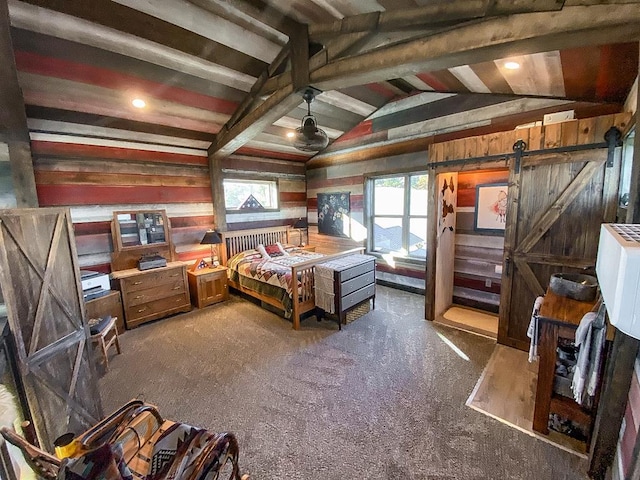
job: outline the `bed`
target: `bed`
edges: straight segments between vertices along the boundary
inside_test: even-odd
[[[289,226],[262,229],[244,230],[225,232],[221,234],[224,246],[222,255],[223,261],[229,272],[229,284],[232,288],[277,308],[282,311],[285,317],[292,319],[293,329],[299,329],[302,315],[315,310],[314,285],[314,267],[319,263],[365,251],[362,247],[331,255],[324,255],[302,250],[289,244]],[[266,258],[255,249],[260,245],[271,248],[271,258]],[[273,251],[273,247],[279,243],[287,253]],[[291,295],[297,286],[297,295]],[[298,279],[294,284],[293,279]]]

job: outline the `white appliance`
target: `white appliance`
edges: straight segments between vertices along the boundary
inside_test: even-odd
[[[110,290],[110,284],[109,275],[99,272],[85,270],[81,270],[81,283],[83,291],[87,292],[86,291],[94,289]]]
[[[635,338],[640,340],[640,224],[602,224],[596,264],[596,268],[599,284],[611,324],[623,332]]]

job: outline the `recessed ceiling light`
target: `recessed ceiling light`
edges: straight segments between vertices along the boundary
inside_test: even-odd
[[[140,98],[136,98],[132,100],[132,105],[137,108],[143,108],[146,106],[146,102],[142,99]]]
[[[289,138],[293,138],[295,135],[295,133],[291,131],[287,132],[286,136]]]
[[[518,69],[520,68],[520,64],[518,62],[512,61],[508,61],[504,63],[504,67],[507,69],[513,70]]]

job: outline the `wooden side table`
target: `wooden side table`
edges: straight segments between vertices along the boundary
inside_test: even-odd
[[[206,306],[227,300],[229,299],[227,268],[221,266],[214,269],[206,268],[188,272],[188,280],[192,304],[198,308],[202,308]]]
[[[558,342],[560,338],[574,340],[576,330],[583,316],[593,310],[596,302],[581,302],[554,294],[551,290],[547,290],[539,315],[540,338],[538,346],[539,366],[533,423],[533,430],[546,435],[549,433],[548,423],[550,412],[556,413],[575,422],[591,427],[593,414],[597,405],[591,410],[585,409],[571,398],[555,394],[553,390],[556,366],[556,361]],[[596,402],[600,395],[596,394]]]
[[[125,327],[121,294],[119,290],[112,290],[108,294],[85,302],[85,304],[87,315],[87,320],[94,318],[103,318],[108,315],[114,318],[117,318],[116,325],[118,334],[124,333]]]

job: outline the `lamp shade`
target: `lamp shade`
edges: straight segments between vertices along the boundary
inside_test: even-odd
[[[307,220],[302,218],[300,218],[294,223],[292,228],[297,229],[302,229],[307,228]]]
[[[200,243],[203,244],[221,244],[222,240],[220,236],[216,231],[212,230],[208,230],[205,234]]]

